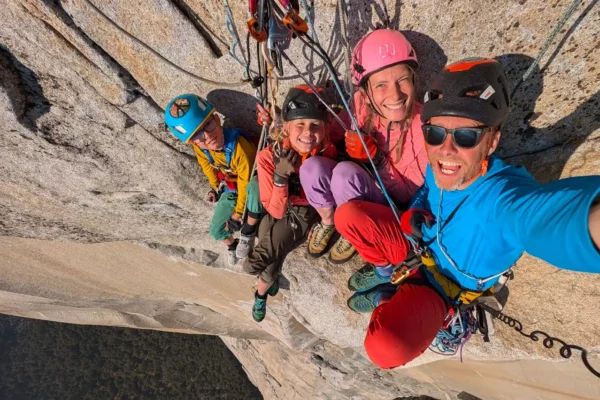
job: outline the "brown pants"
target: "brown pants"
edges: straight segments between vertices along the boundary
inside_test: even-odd
[[[304,207],[292,206],[283,218],[278,220],[267,214],[261,219],[258,229],[258,238],[259,242],[247,259],[244,262],[243,267],[244,271],[252,275],[258,275],[264,283],[268,283],[273,282],[279,275],[286,255],[302,243],[305,239],[310,228],[319,218],[318,214],[314,208],[310,207]]]

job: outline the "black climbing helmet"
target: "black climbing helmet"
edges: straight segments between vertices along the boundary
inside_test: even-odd
[[[300,119],[315,119],[327,122],[328,120],[328,109],[319,100],[311,88],[305,85],[299,85],[290,89],[284,101],[282,111],[282,116],[284,121],[290,121]],[[321,89],[317,89],[318,93],[321,94],[323,90]]]
[[[447,66],[431,80],[425,93],[424,104],[421,116],[422,122],[426,122],[435,116],[454,116],[472,119],[491,127],[499,127],[506,120],[509,110],[510,103],[508,82],[502,66],[497,60],[484,58],[468,58]]]

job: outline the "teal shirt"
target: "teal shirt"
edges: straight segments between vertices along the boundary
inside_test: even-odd
[[[498,275],[512,266],[525,251],[562,269],[592,273],[600,273],[600,254],[592,242],[588,225],[589,211],[593,202],[600,194],[600,176],[589,176],[564,179],[541,185],[524,168],[506,164],[497,157],[491,156],[488,173],[463,190],[447,191],[439,189],[435,182],[431,168],[427,167],[425,183],[412,199],[411,207],[429,209],[436,218],[436,223],[430,228],[423,226],[424,243],[428,243],[440,271],[467,289],[482,290],[491,287],[498,279]],[[446,222],[455,209],[454,216]]]

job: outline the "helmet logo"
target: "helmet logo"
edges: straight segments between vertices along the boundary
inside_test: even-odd
[[[190,104],[188,100],[184,98],[179,98],[173,102],[169,110],[170,115],[175,118],[179,118],[184,116],[189,110],[190,106]]]
[[[185,134],[188,132],[182,127],[184,126],[178,125],[173,127],[178,131],[183,134]]]
[[[381,45],[379,48],[379,53],[381,57],[382,58],[393,57],[396,53],[396,51],[394,43],[388,43]]]
[[[486,100],[490,98],[495,92],[495,91],[491,85],[487,85],[489,86],[483,91],[479,97],[480,98],[484,100]]]

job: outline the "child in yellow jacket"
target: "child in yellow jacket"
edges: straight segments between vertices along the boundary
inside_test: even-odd
[[[246,138],[246,134],[239,129],[222,128],[219,116],[215,114],[215,108],[202,98],[192,94],[186,94],[177,97],[170,102],[165,111],[165,122],[175,137],[187,144],[191,144],[204,173],[208,179],[211,187],[206,197],[209,202],[217,203],[210,227],[210,234],[215,240],[222,241],[228,248],[228,265],[235,265],[238,260],[247,256],[253,245],[255,226],[263,210],[259,197],[257,179],[251,180],[252,168],[256,154],[256,146]],[[241,223],[245,207],[248,207],[248,220],[246,224]],[[241,228],[240,240],[234,238],[233,233]]]

